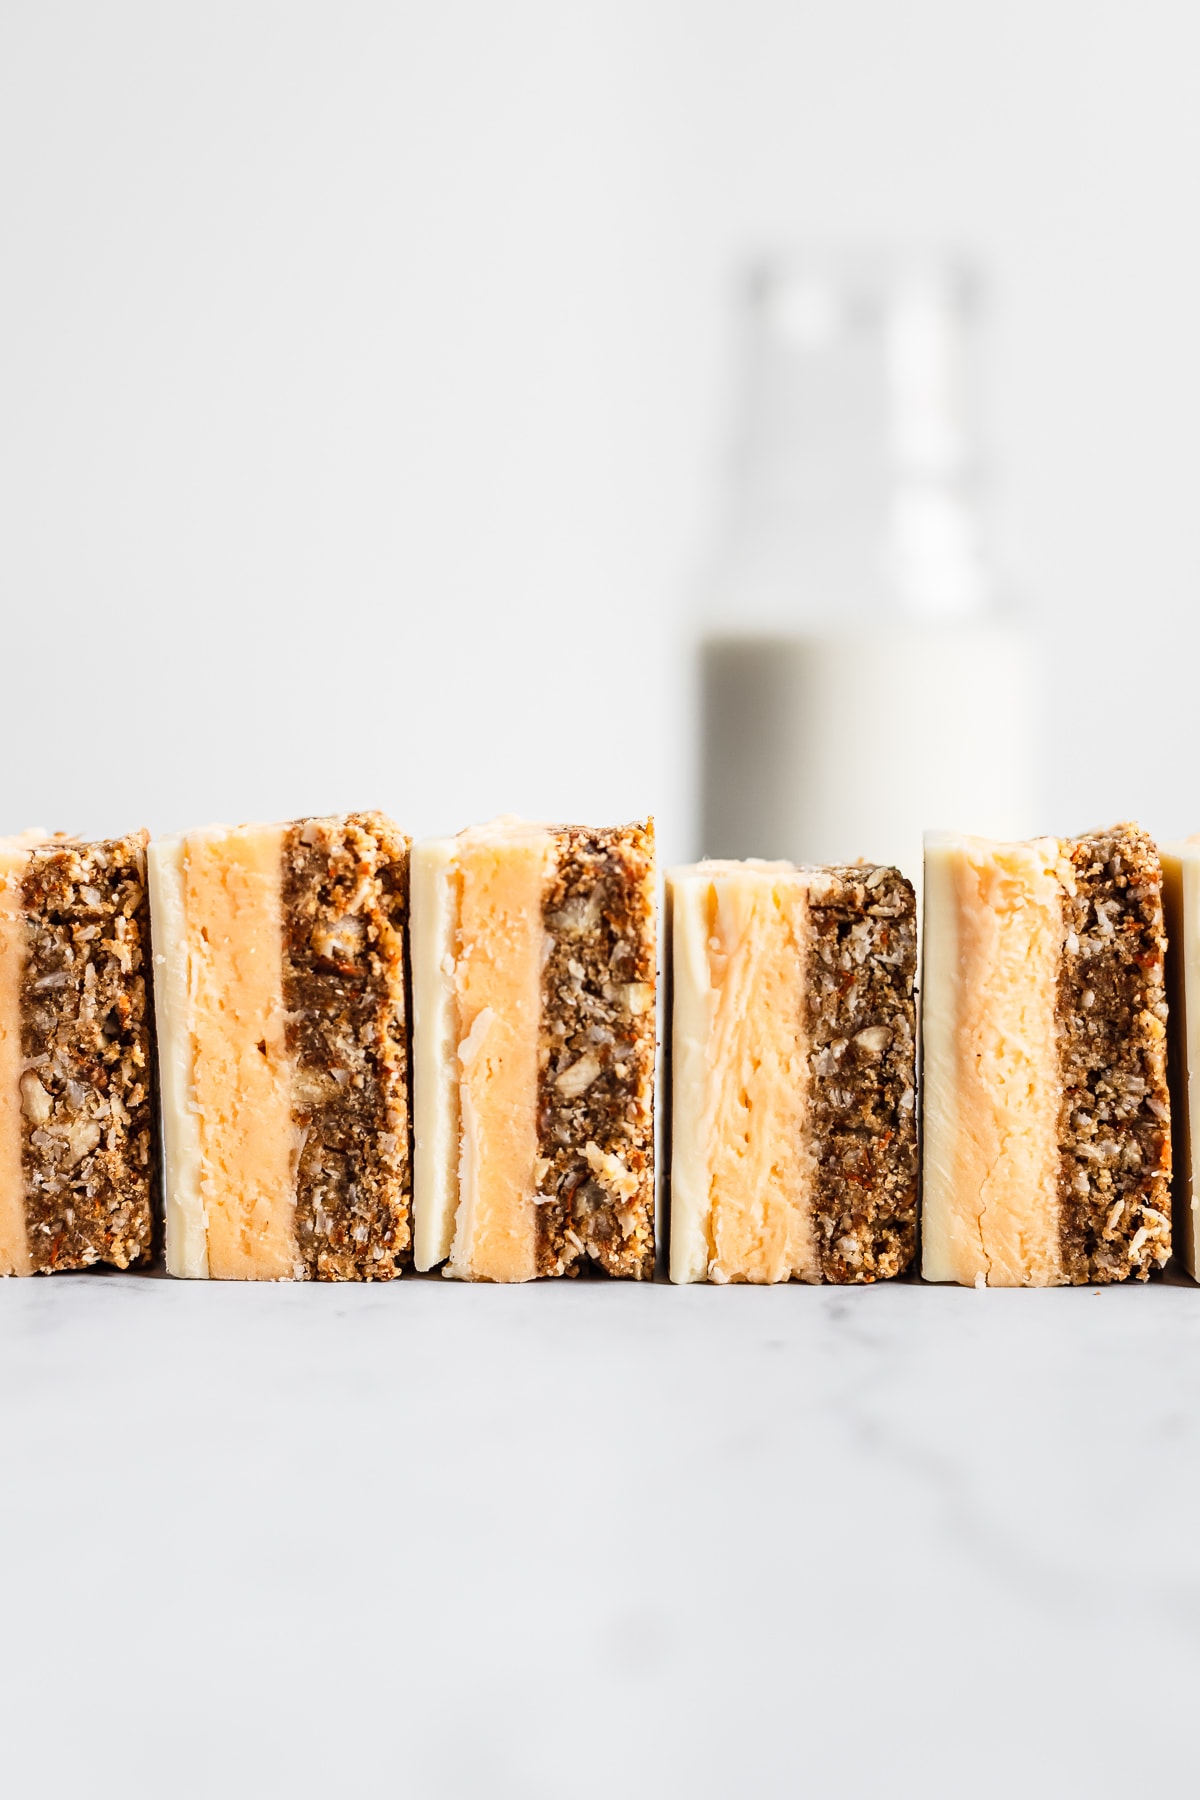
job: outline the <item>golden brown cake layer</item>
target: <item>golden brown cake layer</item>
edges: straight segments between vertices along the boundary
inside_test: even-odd
[[[25,855],[18,896],[13,868],[3,920],[8,956],[19,955],[21,1163],[28,1272],[79,1269],[102,1261],[124,1269],[151,1256],[154,1240],[153,1042],[148,994],[149,924],[145,862],[146,832],[92,844],[57,837],[35,844]],[[7,1045],[3,1072],[8,1087],[14,1072]],[[10,1121],[15,1115],[10,1092],[5,1110]]]
[[[1064,847],[1071,863],[1072,887],[1063,900],[1065,933],[1057,999],[1058,1049],[1062,1086],[1059,1138],[1060,1245],[1064,1278],[1073,1283],[1109,1282],[1135,1274],[1142,1279],[1166,1262],[1170,1249],[1170,1111],[1166,1075],[1165,934],[1161,867],[1153,841],[1130,825],[1076,839]]]
[[[538,1087],[537,1260],[539,1274],[576,1274],[589,1260],[609,1275],[651,1278],[654,1268],[653,1086],[654,1082],[656,953],[653,832],[648,823],[601,830],[565,826],[553,832],[553,867],[544,889],[541,909],[547,947],[543,973]]]
[[[308,1274],[319,1279],[385,1279],[399,1273],[410,1258],[409,1143],[404,934],[408,892],[408,839],[380,813],[299,822],[286,829],[282,849],[282,981],[287,1051],[292,1063],[291,1122],[302,1144],[296,1172],[295,1229],[298,1252]]]
[[[915,1255],[918,1162],[915,1093],[915,1025],[916,925],[914,888],[897,870],[888,867],[836,867],[813,874],[808,887],[809,934],[807,980],[810,1080],[807,1127],[814,1156],[811,1220],[823,1281],[843,1283],[888,1279],[906,1270]]]

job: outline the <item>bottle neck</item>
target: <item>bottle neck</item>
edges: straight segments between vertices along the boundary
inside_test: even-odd
[[[732,462],[725,539],[708,611],[735,629],[811,629],[834,623],[971,618],[987,611],[993,597],[981,533],[979,483],[965,420],[962,323],[946,283],[884,277],[876,270],[854,282],[779,281],[753,294],[744,344],[741,409]]]

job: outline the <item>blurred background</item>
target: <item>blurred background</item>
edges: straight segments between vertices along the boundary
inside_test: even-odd
[[[0,584],[6,629],[0,828],[155,829],[381,805],[419,834],[509,811],[599,822],[655,810],[666,860],[713,839],[699,797],[722,711],[701,709],[701,648],[746,630],[837,632],[841,608],[870,634],[850,665],[896,733],[957,687],[888,636],[892,590],[850,600],[789,563],[752,619],[745,474],[756,465],[756,318],[820,347],[826,309],[760,272],[855,262],[971,271],[962,338],[972,380],[949,473],[988,583],[978,621],[1008,613],[1029,654],[1010,680],[989,652],[987,704],[1025,748],[1018,828],[1069,832],[1132,814],[1161,834],[1200,829],[1193,723],[1200,559],[1195,493],[1200,390],[1199,9],[1183,0],[507,0],[302,1],[0,0]],[[293,1290],[93,1278],[6,1284],[0,1308],[0,1527],[8,1552],[0,1633],[0,1714],[14,1793],[503,1795],[1168,1793],[1183,1785],[1200,1663],[1195,1290],[974,1294],[904,1285],[815,1292],[583,1286]],[[848,390],[812,367],[788,416],[817,475]],[[888,746],[857,731],[856,767],[896,777]],[[867,383],[876,451],[900,415]],[[768,711],[752,682],[729,755]],[[847,667],[832,648],[816,657],[826,699]],[[771,655],[785,698],[809,677]]]
[[[723,548],[744,382],[741,300],[747,263],[806,245],[924,246],[963,254],[985,278],[977,362],[988,550],[1004,591],[1028,609],[1040,668],[1034,828],[1068,831],[1132,813],[1164,833],[1200,827],[1190,724],[1200,550],[1194,519],[1200,253],[1192,221],[1200,123],[1192,92],[1200,16],[1182,0],[843,1],[684,0],[444,0],[437,6],[207,0],[202,7],[9,1],[0,12],[0,561],[10,668],[0,741],[7,768],[4,829],[35,822],[95,831],[382,805],[419,833],[503,811],[600,819],[656,810],[668,858],[698,848],[696,643]]]

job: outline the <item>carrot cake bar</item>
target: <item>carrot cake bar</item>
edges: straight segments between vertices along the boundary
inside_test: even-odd
[[[168,1271],[178,1276],[256,1279],[388,1279],[401,1271],[411,1251],[404,934],[407,908],[409,840],[383,815],[365,813],[276,825],[217,826],[155,841],[149,849],[166,1173],[166,1247]]]
[[[858,1283],[896,1276],[908,1267],[916,1249],[915,999],[916,935],[914,889],[896,869],[880,866],[805,868],[782,862],[714,861],[672,870],[666,876],[672,995],[670,1158],[670,1273],[672,1281]]]
[[[928,1280],[1006,1286],[1086,1284],[1146,1277],[1166,1262],[1170,1251],[1170,1114],[1166,1078],[1165,937],[1160,860],[1152,841],[1132,824],[1080,837],[1007,844],[963,836],[935,835],[926,840],[923,995],[923,1274]]]
[[[412,921],[415,1108],[415,1262],[422,1271],[444,1263],[447,1276],[504,1282],[577,1273],[589,1267],[617,1277],[650,1278],[654,1270],[653,1101],[655,1042],[655,903],[652,823],[607,829],[547,827],[505,819],[414,847]]]

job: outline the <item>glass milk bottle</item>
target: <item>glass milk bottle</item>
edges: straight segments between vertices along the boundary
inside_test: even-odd
[[[797,258],[760,267],[745,288],[742,394],[724,535],[706,592],[701,648],[701,855],[821,862],[878,861],[898,864],[919,886],[923,829],[950,828],[1009,838],[1030,832],[1033,788],[1031,657],[1022,622],[998,605],[980,537],[978,456],[970,405],[970,356],[978,288],[968,269],[942,258]]]

